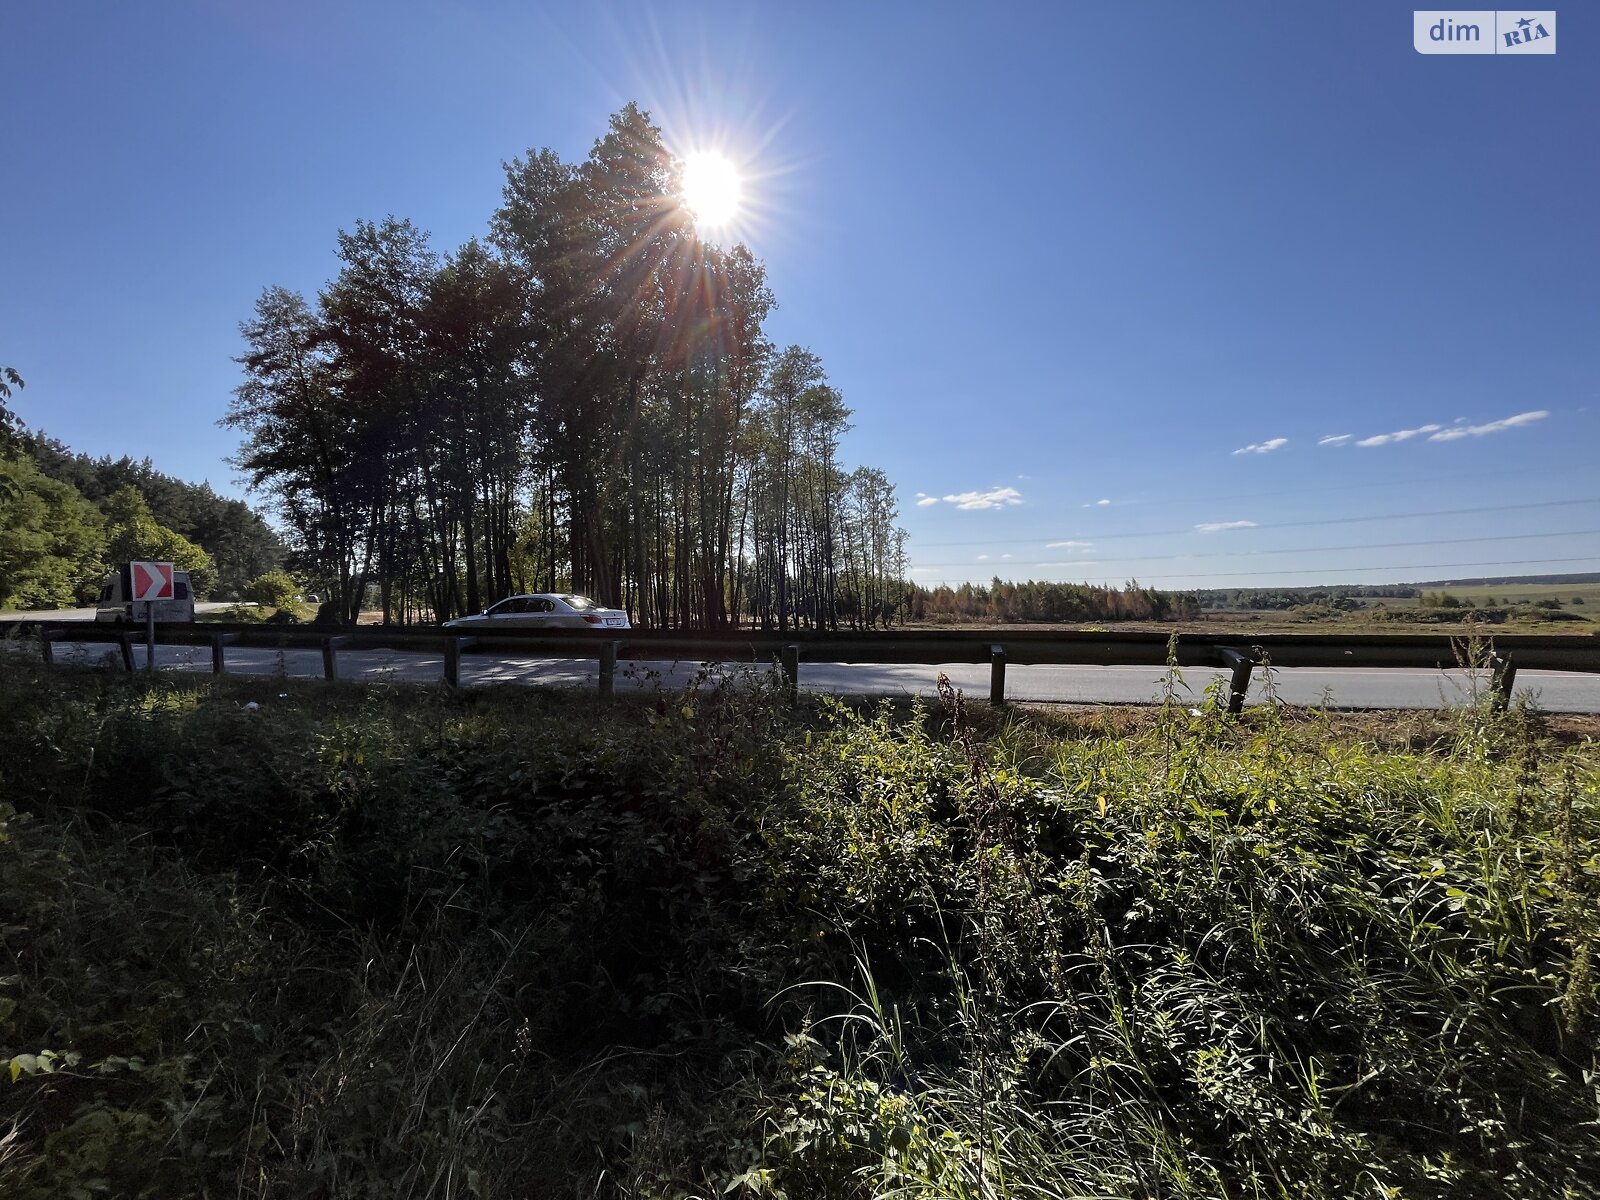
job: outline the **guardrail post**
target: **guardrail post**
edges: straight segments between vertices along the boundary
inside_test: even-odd
[[[453,688],[459,686],[459,674],[461,647],[459,638],[447,634],[444,655],[444,673],[443,680],[446,685]]]
[[[135,670],[132,649],[132,635],[126,631],[122,631],[119,635],[119,641],[124,667],[130,673]]]
[[[1492,685],[1494,692],[1494,705],[1497,711],[1506,711],[1512,700],[1516,671],[1516,667],[1509,654],[1503,656],[1496,654],[1491,658],[1492,676]]]
[[[53,647],[54,635],[52,630],[41,630],[41,649],[44,665],[51,668],[54,664],[54,651]]]
[[[1239,715],[1242,711],[1250,683],[1254,664],[1250,656],[1232,648],[1223,648],[1218,652],[1224,664],[1232,669],[1228,710],[1231,715]]]
[[[324,636],[321,645],[325,679],[331,681],[336,679],[336,639],[331,636]]]
[[[798,672],[800,649],[799,644],[789,644],[782,647],[780,654],[780,665],[783,673],[791,704],[797,703],[798,695]]]
[[[212,671],[215,676],[224,673],[225,645],[225,634],[214,634],[211,639],[211,653]]]
[[[599,658],[599,696],[601,700],[611,700],[614,695],[614,682],[619,643],[615,641],[608,641],[601,644]]]
[[[991,658],[991,675],[990,702],[992,706],[1003,706],[1005,701],[1006,652],[1004,646],[996,644],[990,646]]]

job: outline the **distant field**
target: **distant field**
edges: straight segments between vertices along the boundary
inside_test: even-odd
[[[1413,635],[1418,633],[1459,634],[1466,632],[1468,609],[1459,610],[1463,620],[1413,621],[1377,618],[1375,609],[1315,617],[1288,611],[1211,611],[1197,618],[1171,621],[1016,622],[1005,624],[977,621],[947,622],[908,622],[903,628],[929,630],[961,630],[1023,628],[1039,630],[1131,632],[1140,631],[1232,634],[1316,632],[1386,635]],[[1519,615],[1488,627],[1486,632],[1563,634],[1574,635],[1600,633],[1600,600],[1591,605],[1565,609],[1553,620]],[[1387,604],[1416,606],[1414,601],[1391,600]],[[1584,619],[1573,620],[1565,613],[1584,614]]]
[[[1424,593],[1444,591],[1468,604],[1479,606],[1494,602],[1500,605],[1530,604],[1549,599],[1559,600],[1563,607],[1600,619],[1600,583],[1532,584],[1451,586],[1437,589],[1426,589]],[[1417,599],[1384,599],[1371,602],[1392,607],[1416,607]]]

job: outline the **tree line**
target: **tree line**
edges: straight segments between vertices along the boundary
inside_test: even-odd
[[[92,603],[111,569],[136,559],[171,561],[189,572],[197,597],[239,598],[255,578],[271,571],[283,560],[285,547],[269,525],[244,502],[217,495],[208,484],[191,484],[155,470],[150,460],[91,458],[40,432],[28,430],[0,403],[0,609],[47,609]],[[9,389],[23,386],[15,371],[0,371]]]
[[[1367,599],[1413,598],[1419,595],[1419,589],[1412,585],[1342,585],[1333,587],[1207,589],[1196,593],[1201,609],[1233,610],[1282,611],[1308,604],[1321,604],[1348,611],[1366,607],[1360,602]]]
[[[839,451],[850,413],[812,351],[773,345],[762,328],[775,303],[763,266],[743,244],[726,250],[702,240],[678,196],[678,167],[646,113],[628,104],[580,164],[543,149],[512,161],[487,234],[442,257],[409,219],[364,220],[338,235],[339,272],[315,298],[269,286],[242,327],[244,379],[223,422],[244,436],[236,464],[269,498],[288,532],[301,573],[331,594],[334,619],[352,622],[373,587],[386,620],[446,619],[519,591],[577,591],[628,609],[644,627],[866,627],[905,613],[905,551],[892,484],[875,468],[846,468]]]
[[[956,587],[910,587],[907,605],[913,620],[940,621],[956,620],[994,623],[1129,620],[1159,621],[1192,618],[1201,610],[1194,594],[1160,591],[1129,580],[1122,588],[1089,584],[1040,581],[1012,582],[995,577],[989,585],[964,583]]]

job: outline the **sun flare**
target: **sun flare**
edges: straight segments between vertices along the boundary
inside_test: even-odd
[[[689,155],[684,161],[682,175],[683,200],[699,225],[712,228],[726,225],[737,216],[742,198],[742,180],[735,166],[722,154],[714,152],[699,152]]]

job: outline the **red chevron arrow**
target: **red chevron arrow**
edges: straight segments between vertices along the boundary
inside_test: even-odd
[[[173,567],[171,563],[137,562],[131,564],[133,599],[141,601],[166,600],[174,598],[173,577]]]

